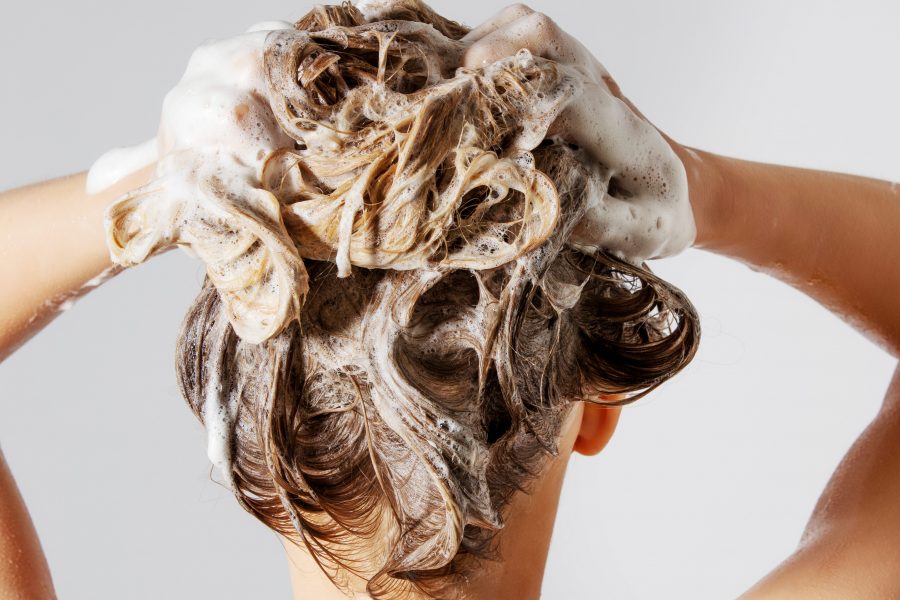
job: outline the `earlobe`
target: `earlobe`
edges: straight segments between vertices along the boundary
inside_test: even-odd
[[[579,432],[573,447],[573,451],[586,456],[596,455],[607,445],[616,428],[621,410],[620,406],[606,406],[585,402]]]

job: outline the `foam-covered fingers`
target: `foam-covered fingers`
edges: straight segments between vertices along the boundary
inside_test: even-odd
[[[615,189],[589,205],[583,219],[575,226],[569,242],[586,249],[618,248],[627,256],[645,259],[669,256],[679,253],[693,242],[695,232],[689,204],[679,191],[674,197],[663,198],[644,192],[632,197],[619,197],[624,193]]]
[[[473,29],[461,39],[467,43],[474,43],[512,22],[517,20],[534,12],[533,10],[524,4],[516,3],[506,7],[477,27]]]
[[[559,54],[562,32],[553,20],[543,13],[531,12],[505,24],[480,39],[469,48],[464,56],[463,65],[468,68],[478,68],[503,58],[515,55],[522,48],[528,49],[532,54],[556,60]]]

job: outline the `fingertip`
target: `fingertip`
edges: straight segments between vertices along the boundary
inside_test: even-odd
[[[468,32],[462,39],[463,42],[470,43],[474,43],[509,24],[517,20],[534,12],[531,8],[521,3],[517,3],[505,7],[491,18]]]

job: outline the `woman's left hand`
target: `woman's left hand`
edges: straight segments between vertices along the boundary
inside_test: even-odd
[[[607,192],[594,199],[588,214],[573,234],[571,242],[581,246],[623,249],[626,256],[640,260],[676,254],[691,245],[696,233],[692,210],[688,197],[688,181],[685,166],[679,156],[691,156],[688,152],[659,131],[629,102],[603,65],[578,41],[560,28],[552,19],[521,4],[514,4],[466,35],[462,41],[470,44],[464,57],[463,67],[478,68],[526,48],[533,54],[568,66],[580,72],[584,84],[582,93],[574,98],[548,130],[548,136],[557,136],[584,149],[604,167],[608,182]]]

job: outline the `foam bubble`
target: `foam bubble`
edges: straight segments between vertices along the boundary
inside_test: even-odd
[[[272,20],[270,21],[263,21],[253,25],[246,30],[247,33],[262,31],[268,31],[288,29],[293,28],[293,24],[286,21]]]

